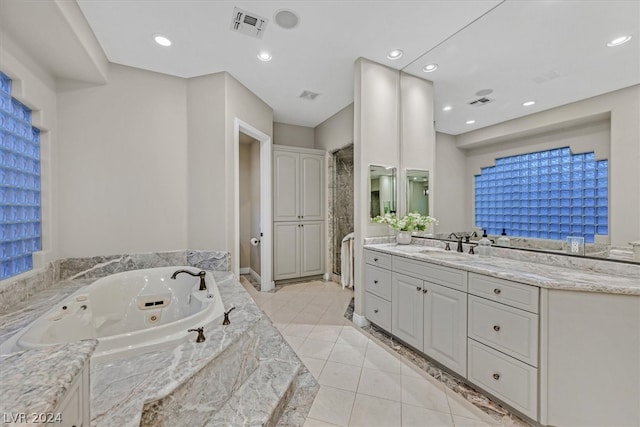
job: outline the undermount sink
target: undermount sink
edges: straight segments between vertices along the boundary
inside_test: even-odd
[[[447,251],[437,250],[425,250],[418,252],[421,254],[427,255],[430,257],[443,259],[463,261],[468,261],[474,255],[470,255],[463,253]]]

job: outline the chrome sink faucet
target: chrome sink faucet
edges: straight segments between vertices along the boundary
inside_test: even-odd
[[[201,278],[200,279],[200,284],[199,289],[200,291],[205,290],[207,289],[205,281],[205,277],[206,273],[205,271],[201,271],[198,273],[192,273],[191,271],[185,270],[176,270],[170,278],[175,280],[178,274],[182,273],[186,273],[192,276]]]

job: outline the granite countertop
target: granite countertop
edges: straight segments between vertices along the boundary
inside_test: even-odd
[[[609,274],[587,269],[579,269],[513,259],[497,256],[486,258],[453,251],[446,251],[433,247],[413,244],[407,245],[398,245],[394,243],[364,245],[364,248],[412,259],[450,267],[545,288],[593,292],[634,295],[640,295],[640,278],[621,275]]]
[[[26,414],[28,423],[30,413],[52,413],[60,403],[77,376],[88,362],[99,341],[93,339],[81,341],[3,355],[0,355],[0,367],[2,380],[0,384],[0,411],[5,421],[18,414]]]

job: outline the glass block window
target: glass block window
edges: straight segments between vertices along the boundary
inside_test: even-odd
[[[496,159],[496,166],[481,168],[481,174],[475,176],[475,226],[486,229],[489,234],[500,234],[504,227],[508,235],[514,236],[560,240],[564,240],[569,236],[583,236],[586,243],[593,243],[596,235],[608,235],[608,160],[595,160],[594,152],[572,154],[569,147],[555,149]]]
[[[41,249],[40,164],[40,130],[31,126],[31,110],[21,103],[11,97],[11,80],[0,71],[0,248],[0,281],[33,268],[32,253]]]

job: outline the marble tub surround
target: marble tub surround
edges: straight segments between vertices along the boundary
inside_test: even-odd
[[[89,361],[92,353],[97,345],[97,340],[84,340],[76,342],[4,355],[0,356],[0,369],[2,373],[2,380],[0,384],[0,410],[4,420],[10,419],[12,414],[53,413],[71,386],[74,380]]]
[[[640,281],[633,267],[639,267],[622,263],[605,263],[610,264],[618,264],[623,267],[611,266],[611,272],[603,272],[591,265],[592,260],[586,265],[576,262],[577,257],[561,257],[549,254],[539,254],[535,257],[520,256],[514,260],[512,252],[524,252],[507,249],[492,248],[493,254],[490,258],[482,258],[477,255],[470,255],[453,251],[446,252],[442,250],[442,245],[440,241],[438,246],[431,248],[418,244],[404,245],[388,244],[366,245],[366,248],[409,258],[461,269],[468,271],[504,279],[511,280],[544,288],[635,295],[640,295]],[[559,260],[556,258],[569,258]]]
[[[0,314],[9,311],[13,311],[16,305],[33,297],[40,292],[53,286],[59,282],[69,279],[95,279],[107,276],[111,274],[132,270],[175,265],[187,265],[205,270],[222,271],[228,271],[230,264],[230,254],[224,251],[183,250],[181,251],[158,252],[61,259],[48,263],[46,267],[23,274],[14,279],[10,278],[5,280],[0,286]],[[3,323],[0,319],[0,328]]]
[[[69,258],[56,261],[58,265],[58,279],[99,278],[125,271],[176,265],[188,265],[205,270],[224,271],[229,271],[229,253],[225,251],[204,251],[186,250],[184,251],[154,252],[148,253],[126,254],[80,258]]]
[[[132,358],[92,366],[92,425],[99,426],[158,425],[172,426],[181,425],[234,425],[238,424],[257,425],[274,425],[286,410],[287,400],[292,396],[307,396],[306,400],[313,400],[317,383],[304,379],[306,370],[293,351],[230,272],[214,272],[225,307],[236,306],[230,315],[231,325],[205,331],[206,341],[202,344],[191,341],[165,351],[157,351]],[[306,417],[305,405],[301,403],[287,418]],[[246,401],[247,396],[255,396],[250,405]]]

